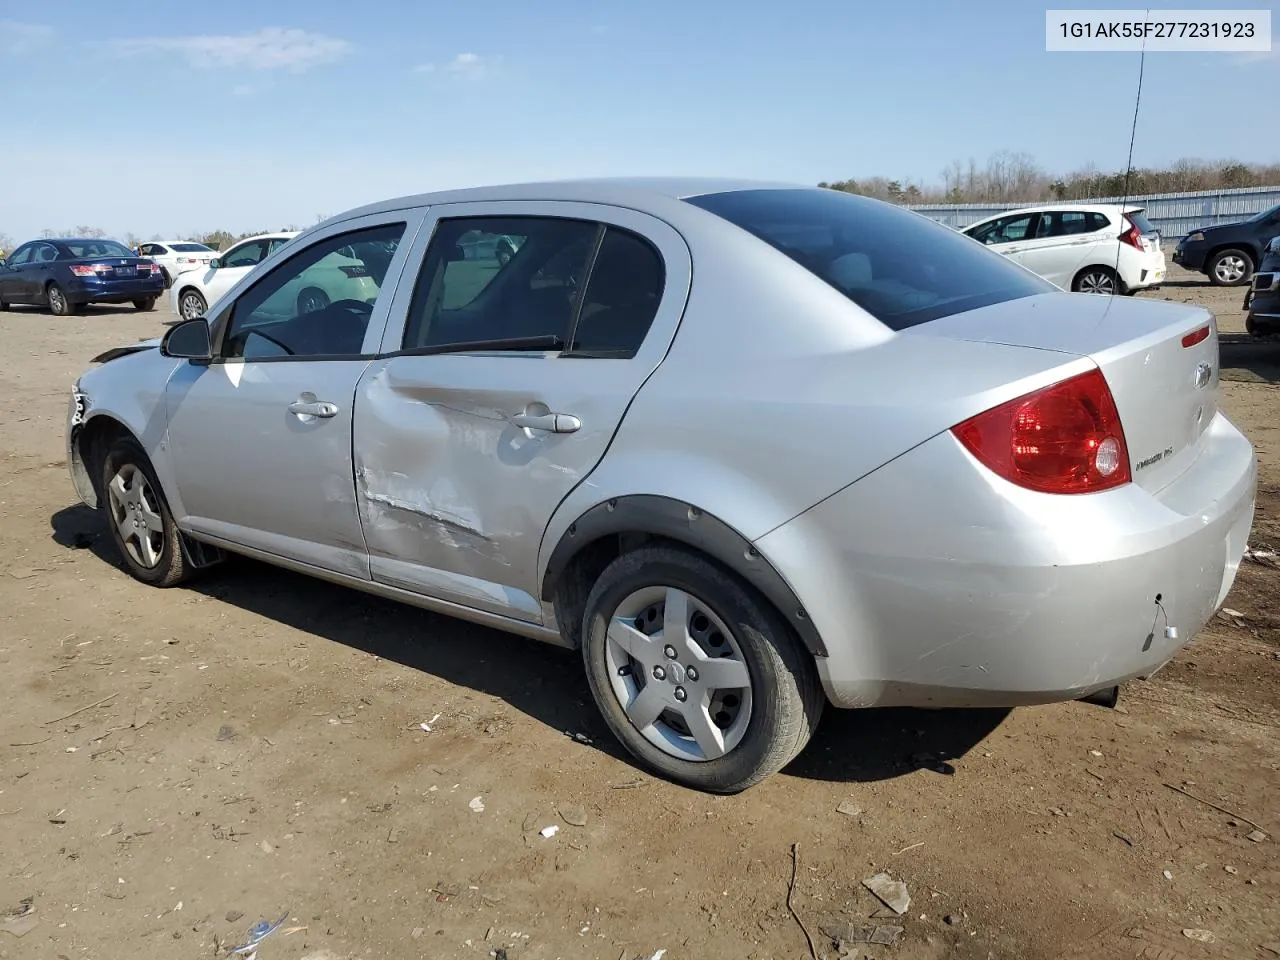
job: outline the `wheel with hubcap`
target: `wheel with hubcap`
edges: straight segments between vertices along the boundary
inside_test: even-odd
[[[184,320],[189,320],[204,316],[207,310],[207,303],[200,291],[189,289],[182,293],[179,303],[179,312]]]
[[[47,301],[50,312],[57,316],[67,316],[79,312],[83,307],[70,301],[59,285],[51,282],[46,291]]]
[[[1073,283],[1073,290],[1077,292],[1106,295],[1116,295],[1119,291],[1119,286],[1115,272],[1106,267],[1094,266],[1081,271],[1076,277]]]
[[[1254,269],[1252,257],[1244,250],[1231,248],[1219,251],[1212,256],[1207,266],[1207,273],[1212,284],[1222,286],[1240,285],[1249,281]]]
[[[183,551],[179,534],[149,460],[139,444],[131,438],[124,438],[112,444],[102,462],[100,507],[128,572],[138,580],[156,586],[172,586],[188,578],[194,570]]]
[[[632,754],[659,774],[691,787],[717,793],[737,793],[765,779],[795,757],[808,741],[826,703],[812,659],[799,645],[786,622],[770,604],[731,574],[697,554],[679,547],[644,547],[616,559],[601,575],[588,596],[583,629],[583,655],[591,691],[613,733]]]

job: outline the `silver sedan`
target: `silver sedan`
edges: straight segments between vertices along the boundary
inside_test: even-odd
[[[1252,521],[1256,471],[1252,446],[1218,409],[1218,331],[1209,312],[1185,306],[1065,293],[966,237],[898,207],[822,189],[734,182],[622,180],[519,185],[406,197],[355,210],[319,225],[269,256],[201,318],[176,324],[164,338],[110,351],[75,383],[68,420],[69,465],[78,496],[102,511],[128,572],[154,586],[176,585],[235,551],[330,581],[582,651],[586,681],[613,733],[641,762],[671,779],[708,791],[741,791],[783,767],[806,745],[824,707],[1018,705],[1087,697],[1155,672],[1207,622],[1232,585]],[[290,292],[303,271],[332,268],[366,280],[372,293],[301,314]]]

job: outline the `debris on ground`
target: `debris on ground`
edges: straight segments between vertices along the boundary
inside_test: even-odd
[[[226,922],[231,923],[237,922],[243,918],[244,914],[243,912],[236,910],[231,910],[225,916]]]
[[[1246,549],[1242,557],[1246,560],[1265,566],[1278,566],[1278,560],[1277,551],[1249,546]]]
[[[219,728],[216,739],[220,742],[227,742],[233,740],[236,736],[234,728],[229,725],[224,725]]]
[[[1173,875],[1171,871],[1166,869],[1161,873],[1166,881],[1173,881]]]
[[[886,924],[870,925],[856,925],[841,920],[818,927],[820,932],[835,944],[865,943],[890,946],[895,945],[904,932],[904,927]],[[957,918],[950,917],[948,922]]]
[[[1210,930],[1185,928],[1181,932],[1184,937],[1198,942],[1207,943],[1212,943],[1216,940],[1215,936]]]
[[[468,805],[471,810],[476,813],[481,813],[486,809],[481,796],[476,796],[470,801]]]
[[[862,881],[863,885],[885,905],[899,915],[905,914],[909,907],[911,900],[906,884],[901,881],[894,880],[886,873],[882,872]]]
[[[6,915],[0,918],[0,932],[7,933],[16,938],[23,937],[38,925],[39,921],[33,906],[34,900],[31,896],[22,900],[17,908],[6,912]]]
[[[257,946],[267,937],[273,933],[283,925],[288,916],[287,912],[273,923],[262,919],[248,931],[249,941],[242,946],[234,949],[232,953],[238,955],[244,955],[256,952]]]
[[[1247,839],[1256,843],[1261,843],[1268,839],[1267,834],[1260,830],[1255,829],[1247,835]]]
[[[836,808],[837,812],[846,816],[857,817],[861,815],[863,811],[860,805],[852,800],[844,800]]]
[[[560,829],[558,825],[553,824],[546,827],[539,831],[543,838],[550,838],[557,834]]]
[[[567,824],[578,827],[584,827],[587,822],[587,814],[584,808],[577,806],[564,806],[557,809],[560,815]]]
[[[421,730],[428,733],[432,732],[432,724],[435,724],[440,719],[441,714],[437,713],[428,721],[420,723],[419,726]]]
[[[563,732],[565,736],[583,745],[593,745],[593,739],[582,733],[577,733],[566,730]]]

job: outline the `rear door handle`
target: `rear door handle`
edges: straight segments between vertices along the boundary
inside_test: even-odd
[[[325,401],[306,401],[300,399],[289,404],[288,411],[299,416],[309,416],[321,418],[333,418],[340,410],[336,404]]]
[[[573,433],[581,428],[581,420],[575,416],[558,413],[550,413],[539,415],[521,413],[512,417],[511,422],[515,426],[529,430],[537,430],[558,433]]]

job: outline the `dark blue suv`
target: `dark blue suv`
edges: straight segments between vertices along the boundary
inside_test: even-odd
[[[93,238],[52,238],[32,241],[21,245],[6,259],[0,259],[0,310],[7,309],[10,304],[44,304],[57,316],[79,313],[87,303],[131,303],[139,310],[152,310],[164,289],[164,276],[161,268],[150,259],[139,257],[118,241]]]
[[[1280,206],[1276,206],[1243,221],[1207,227],[1191,232],[1179,242],[1172,256],[1173,261],[1186,269],[1204,273],[1214,285],[1224,286],[1241,285],[1249,282],[1262,257],[1264,249],[1272,238],[1280,234]]]

